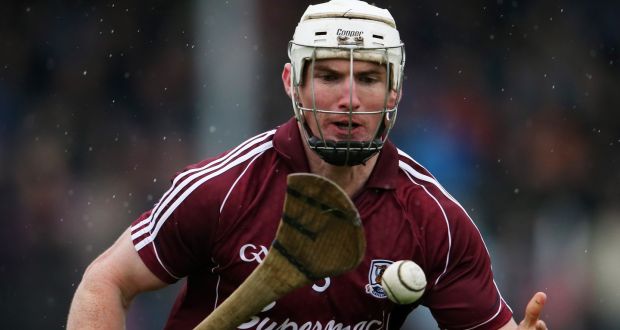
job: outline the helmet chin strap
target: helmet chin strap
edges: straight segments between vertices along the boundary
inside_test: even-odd
[[[372,141],[344,141],[322,140],[315,136],[311,136],[307,141],[310,148],[326,162],[335,166],[353,166],[365,164],[366,161],[374,155],[379,152],[383,145],[382,139],[376,139]]]
[[[367,160],[377,153],[382,149],[384,143],[381,138],[381,133],[384,129],[384,123],[381,124],[380,132],[372,141],[345,141],[323,140],[313,134],[305,122],[303,126],[306,131],[308,145],[321,159],[330,164],[336,166],[353,166],[365,164]]]

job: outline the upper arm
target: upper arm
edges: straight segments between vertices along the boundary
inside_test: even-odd
[[[146,266],[138,254],[132,243],[129,230],[127,228],[114,244],[91,263],[84,275],[85,280],[99,281],[119,288],[121,293],[124,305],[126,304],[138,293],[161,288],[168,285],[152,273]]]
[[[512,313],[502,298],[494,281],[490,257],[478,229],[461,208],[454,204],[444,203],[442,207],[443,226],[435,226],[436,230],[432,244],[433,255],[445,257],[435,259],[437,263],[431,267],[431,289],[424,302],[429,308],[441,327],[448,328],[461,328],[494,329],[499,328],[510,320]]]

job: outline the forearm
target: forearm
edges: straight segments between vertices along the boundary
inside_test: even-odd
[[[515,330],[517,329],[517,325],[514,319],[511,318],[509,322],[507,323],[502,327],[498,330]]]
[[[87,275],[79,286],[76,292],[72,302],[69,314],[67,328],[68,330],[81,329],[125,329],[125,322],[126,312],[130,302],[131,298],[123,297],[123,295],[118,287],[108,282],[98,280]]]
[[[114,244],[88,267],[76,292],[70,309],[67,329],[71,330],[78,329],[124,329],[126,313],[130,303],[137,294],[145,291],[158,289],[168,285],[152,274],[141,260],[132,243],[128,228]]]

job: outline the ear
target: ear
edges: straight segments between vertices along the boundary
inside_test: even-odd
[[[396,90],[392,89],[390,89],[389,92],[387,104],[388,108],[394,108],[402,96],[402,88],[401,90],[397,92]]]
[[[284,66],[282,73],[282,80],[286,94],[290,97],[291,97],[291,78],[292,80],[291,73],[291,64],[287,62]]]

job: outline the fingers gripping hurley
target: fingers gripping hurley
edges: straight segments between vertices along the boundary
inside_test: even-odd
[[[194,329],[233,329],[261,311],[265,306],[292,291],[324,277],[335,276],[355,268],[361,261],[364,255],[366,246],[363,230],[357,209],[344,191],[329,179],[313,174],[290,174],[288,178],[287,193],[285,198],[283,214],[273,243],[266,258],[234,292],[200,324]]]

